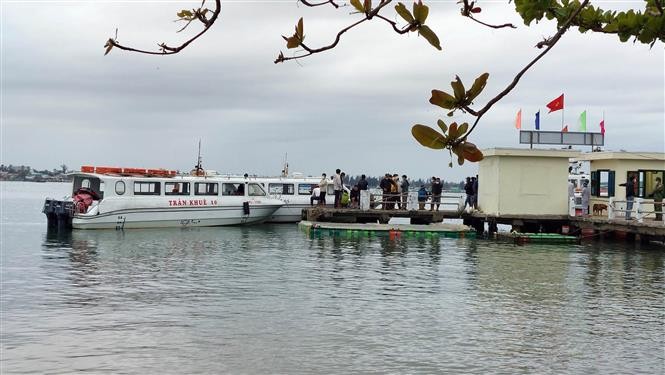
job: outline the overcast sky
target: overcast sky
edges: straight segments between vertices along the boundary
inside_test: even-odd
[[[294,1],[223,1],[221,17],[212,30],[179,55],[149,56],[115,50],[105,57],[103,44],[117,29],[120,43],[151,49],[158,41],[174,45],[185,37],[176,33],[175,12],[198,6],[198,1],[2,1],[2,62],[1,154],[3,164],[27,164],[39,169],[54,168],[63,163],[74,169],[86,164],[189,170],[196,162],[197,143],[200,137],[205,166],[222,172],[237,173],[278,174],[286,153],[291,170],[314,175],[340,168],[351,174],[378,175],[390,171],[418,178],[435,175],[456,180],[477,172],[477,165],[449,168],[449,153],[423,148],[410,136],[411,125],[419,123],[436,127],[436,119],[448,121],[443,110],[428,103],[432,88],[450,91],[449,83],[458,74],[467,86],[484,71],[491,74],[486,88],[475,104],[479,108],[506,86],[523,66],[541,51],[533,45],[556,32],[554,23],[547,21],[526,28],[508,1],[479,2],[484,11],[478,17],[492,23],[513,22],[519,29],[488,29],[460,16],[456,1],[425,1],[431,6],[428,23],[439,36],[444,50],[439,52],[415,34],[398,35],[384,22],[369,22],[345,34],[337,48],[296,62],[272,63],[281,49],[289,56],[281,35],[291,35],[298,17],[304,16],[306,41],[311,48],[330,43],[338,30],[359,17],[330,7],[307,8]],[[522,108],[524,129],[533,128],[533,114],[541,109],[541,130],[560,130],[561,112],[547,114],[545,104],[565,92],[565,124],[575,131],[580,113],[587,109],[588,131],[596,131],[604,112],[606,128],[606,149],[665,152],[664,52],[662,42],[651,48],[634,42],[621,43],[615,35],[582,34],[572,29],[482,121],[470,139],[480,147],[520,147],[514,123],[516,112]],[[641,6],[642,2],[591,2],[610,9]],[[471,122],[473,117],[459,113],[452,119]],[[394,19],[392,5],[383,14]]]

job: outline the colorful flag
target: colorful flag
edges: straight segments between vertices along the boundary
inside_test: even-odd
[[[540,111],[538,111],[535,115],[535,129],[538,130],[540,129]]]
[[[562,130],[563,133],[568,132],[568,126],[566,125]]]
[[[605,133],[605,128],[604,119],[600,122],[600,126],[601,134],[604,135]]]
[[[515,125],[516,129],[521,129],[521,109],[520,109],[517,114],[515,122]]]
[[[563,109],[564,107],[564,94],[560,94],[562,95],[560,96],[549,103],[548,102],[547,106],[550,110],[548,113]]]
[[[581,132],[585,132],[587,131],[586,122],[586,114],[587,116],[586,110],[582,112],[579,118],[580,130]]]

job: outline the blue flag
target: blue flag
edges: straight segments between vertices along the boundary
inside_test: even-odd
[[[540,129],[540,111],[538,111],[535,115],[535,129],[538,130]]]

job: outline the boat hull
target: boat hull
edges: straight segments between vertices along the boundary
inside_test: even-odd
[[[249,214],[244,214],[243,206],[234,206],[195,208],[186,207],[182,208],[150,208],[119,210],[97,215],[75,215],[72,219],[72,228],[77,229],[122,229],[145,228],[182,227],[197,227],[220,226],[254,224],[265,222],[281,205],[262,205],[250,206]]]

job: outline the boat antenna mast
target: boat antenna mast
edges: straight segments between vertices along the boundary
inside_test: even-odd
[[[288,177],[288,160],[287,162],[288,153],[285,153],[284,166],[282,172],[282,177]]]
[[[203,175],[202,160],[201,155],[201,139],[199,139],[198,146],[198,152],[197,163],[195,167],[195,175],[197,175],[198,176]]]

